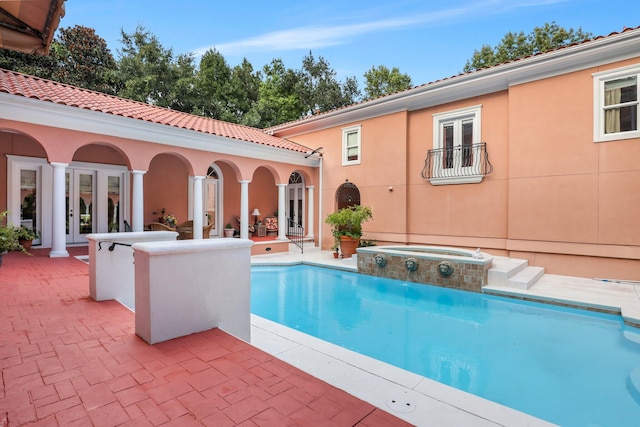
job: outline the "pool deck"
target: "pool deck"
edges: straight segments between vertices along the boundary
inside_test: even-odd
[[[31,258],[14,252],[7,255],[0,270],[0,368],[2,379],[0,386],[0,426],[34,425],[71,426],[153,425],[270,426],[290,425],[313,426],[399,426],[409,424],[421,426],[505,426],[510,425],[537,426],[550,425],[541,420],[311,337],[253,315],[251,345],[216,329],[150,346],[135,335],[133,313],[115,301],[95,302],[88,295],[88,265],[74,258],[50,258],[44,249]],[[508,289],[491,289],[495,293],[511,293],[524,298],[555,300],[568,304],[623,312],[632,322],[640,318],[640,287],[632,284],[610,283],[569,277],[546,275],[527,291]],[[296,264],[302,262],[356,271],[355,259],[334,259],[331,253],[306,248],[303,256],[295,248],[288,253],[253,256],[252,264]],[[73,256],[86,254],[86,248],[69,248]]]

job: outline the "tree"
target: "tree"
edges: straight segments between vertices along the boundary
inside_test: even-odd
[[[336,73],[324,58],[320,57],[316,60],[311,51],[309,54],[303,58],[302,68],[299,72],[299,83],[297,91],[301,100],[303,108],[302,114],[304,115],[327,111],[354,103],[356,99],[360,94],[355,77],[348,78],[346,83],[339,82],[336,78]]]
[[[96,35],[93,29],[77,25],[70,28],[61,28],[51,45],[49,55],[30,54],[0,49],[0,67],[84,88],[112,94],[116,93],[118,83],[116,62],[106,44],[105,40]]]
[[[411,88],[412,86],[412,81],[410,76],[406,74],[402,74],[397,67],[390,69],[383,65],[376,67],[378,68],[373,67],[363,74],[366,82],[365,93],[365,99],[371,99]]]
[[[51,78],[56,81],[62,82],[76,86],[114,95],[117,90],[118,80],[116,70],[116,63],[104,39],[96,35],[95,29],[77,25],[71,28],[61,28],[60,33],[52,43],[50,56],[54,62]]]
[[[471,59],[467,61],[463,71],[468,72],[480,69],[524,57],[551,50],[590,39],[594,36],[587,32],[583,32],[581,28],[575,30],[571,28],[567,30],[558,26],[554,20],[551,24],[547,23],[542,27],[535,27],[531,33],[526,36],[523,32],[517,33],[507,33],[498,45],[494,48],[488,45],[483,45],[479,51],[475,50]]]
[[[172,50],[164,48],[155,36],[140,26],[130,35],[121,30],[121,41],[123,46],[118,64],[118,70],[123,83],[118,95],[123,97],[164,107],[170,107],[173,102],[171,94],[172,88],[178,79],[178,75],[174,62]]]
[[[258,100],[252,107],[244,118],[243,122],[248,125],[260,128],[268,127],[294,120],[300,118],[303,107],[297,92],[297,88],[299,85],[299,78],[298,73],[286,67],[281,59],[274,59],[271,63],[263,66],[263,80],[259,83]]]
[[[198,114],[221,120],[229,121],[232,116],[227,109],[227,100],[231,91],[230,81],[232,72],[223,55],[215,49],[209,49],[203,55],[200,62],[199,71],[197,74],[197,85],[199,96]]]

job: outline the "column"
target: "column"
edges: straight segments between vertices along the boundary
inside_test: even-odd
[[[132,231],[136,232],[144,230],[144,203],[143,180],[143,176],[147,171],[133,170],[131,172],[133,176],[133,187],[131,199],[132,201]]]
[[[246,180],[240,180],[241,188],[241,194],[240,217],[240,239],[248,239],[248,214],[249,216],[248,207],[248,197],[249,199],[248,190],[248,184],[252,181]]]
[[[286,233],[288,228],[288,224],[286,222],[286,190],[287,184],[277,184],[278,190],[278,240],[287,240]]]
[[[193,183],[193,239],[203,239],[203,215],[204,211],[203,204],[203,190],[204,176],[194,176]]]
[[[312,239],[314,238],[314,186],[307,186],[308,193],[307,194],[307,205],[308,203],[307,212],[307,233],[306,237]]]
[[[66,249],[66,205],[65,182],[65,173],[68,163],[64,163],[50,162],[53,169],[52,186],[52,244],[50,257],[68,257],[69,253]]]

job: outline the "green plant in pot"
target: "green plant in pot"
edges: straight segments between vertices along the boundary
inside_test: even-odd
[[[235,232],[231,223],[227,223],[225,227],[224,234],[225,232],[225,237],[233,237]]]
[[[327,216],[325,222],[331,226],[332,233],[334,237],[336,246],[339,243],[340,248],[343,258],[349,258],[355,253],[362,235],[362,224],[372,218],[372,211],[370,207],[357,205],[344,208]]]
[[[33,240],[39,238],[39,232],[34,228],[24,227],[26,226],[21,226],[16,229],[19,243],[25,250],[30,250],[32,245]]]
[[[25,252],[24,248],[19,244],[18,235],[18,228],[12,225],[7,223],[7,219],[8,211],[0,212],[0,266],[2,263],[2,256],[10,251],[15,251],[19,250]]]

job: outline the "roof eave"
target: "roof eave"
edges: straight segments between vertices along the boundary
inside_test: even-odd
[[[305,153],[253,142],[240,140],[182,128],[88,110],[4,93],[0,93],[0,110],[3,111],[1,119],[53,127],[129,139],[138,140],[175,147],[187,148],[222,154],[293,164],[302,166],[319,167],[319,160],[313,157],[305,158]]]
[[[511,86],[598,66],[639,56],[640,48],[640,28],[606,37],[517,60],[500,65],[430,83],[401,92],[327,112],[298,121],[275,126],[269,129],[273,135],[291,137],[310,132],[347,124],[402,111],[411,111],[506,90]]]

